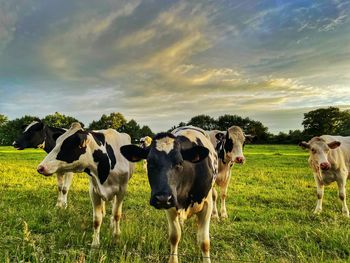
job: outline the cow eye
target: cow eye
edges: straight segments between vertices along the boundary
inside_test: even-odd
[[[312,148],[311,151],[314,155],[316,153],[316,149]]]
[[[173,166],[177,169],[182,169],[183,165],[183,161],[178,161],[180,162],[178,162]]]

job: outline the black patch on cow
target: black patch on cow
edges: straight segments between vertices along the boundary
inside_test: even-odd
[[[69,163],[71,163],[79,159],[81,155],[86,153],[86,146],[82,147],[84,140],[88,139],[87,138],[87,133],[82,131],[79,131],[75,133],[66,138],[62,143],[61,148],[57,156],[57,160],[60,160]]]
[[[106,142],[106,147],[107,153],[111,162],[111,170],[113,170],[116,164],[116,159],[113,148],[107,143]]]
[[[231,152],[233,149],[233,142],[231,138],[229,137],[229,133],[227,132],[226,134],[224,147],[226,152]]]
[[[94,139],[99,146],[104,145],[105,145],[105,135],[102,133],[95,132],[91,132],[92,135]]]
[[[221,141],[216,145],[215,149],[218,155],[218,157],[225,165],[224,157],[225,159],[225,154],[224,145],[225,141]]]
[[[84,172],[90,176],[91,178],[92,176],[91,172],[89,168],[85,168],[84,171]]]
[[[93,158],[96,163],[98,163],[97,172],[98,170],[98,177],[102,185],[105,181],[106,181],[109,175],[110,171],[110,166],[109,159],[107,153],[104,153],[100,150],[95,150],[93,154]]]
[[[166,137],[172,138],[174,139],[176,138],[174,134],[167,132],[164,132],[156,134],[153,138],[153,141],[162,139]]]

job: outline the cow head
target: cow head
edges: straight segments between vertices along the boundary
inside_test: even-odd
[[[87,151],[89,150],[87,146],[90,141],[89,134],[85,131],[84,131],[79,123],[73,123],[70,128],[62,135],[57,139],[56,144],[54,148],[39,165],[37,169],[39,173],[47,176],[57,172],[75,172],[82,171],[85,167],[86,162],[87,164],[88,158]]]
[[[158,209],[168,209],[174,207],[178,207],[177,196],[177,190],[184,180],[188,180],[184,177],[193,167],[192,163],[200,162],[208,156],[209,150],[203,146],[196,145],[186,149],[182,149],[179,141],[177,137],[170,133],[159,133],[154,137],[151,145],[146,149],[133,145],[122,146],[121,151],[122,155],[131,162],[136,162],[147,158],[148,177],[151,190],[151,194],[150,205]]]
[[[325,170],[329,170],[331,167],[331,159],[329,154],[331,150],[335,149],[341,145],[342,144],[338,141],[333,141],[329,143],[325,143],[327,142],[322,138],[318,137],[314,137],[308,142],[303,141],[298,145],[304,149],[308,149],[310,154],[310,160],[313,165],[318,169]]]
[[[246,140],[253,138],[251,135],[245,135],[240,127],[236,126],[231,126],[225,133],[221,132],[217,133],[215,136],[217,140],[217,144],[216,149],[218,153],[218,157],[225,163],[229,162],[233,162],[243,164],[245,160],[243,153],[243,148]]]
[[[24,130],[22,134],[14,141],[12,145],[18,150],[22,150],[26,148],[36,148],[40,147],[43,143],[45,139],[44,124],[41,120],[37,120],[28,125],[24,126]]]

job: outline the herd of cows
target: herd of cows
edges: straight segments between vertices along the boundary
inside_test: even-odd
[[[83,172],[89,175],[90,184],[89,191],[93,207],[93,237],[92,246],[100,246],[100,229],[105,212],[105,201],[113,201],[111,222],[114,239],[120,235],[120,222],[122,211],[122,204],[129,180],[133,174],[135,162],[145,160],[151,192],[150,205],[158,209],[165,209],[169,227],[169,239],[171,248],[169,262],[178,262],[178,246],[181,236],[181,225],[184,220],[196,214],[198,220],[197,238],[202,254],[203,262],[210,262],[209,250],[210,246],[209,231],[210,219],[219,217],[217,206],[218,195],[216,188],[220,189],[221,204],[220,218],[227,217],[225,202],[233,163],[244,164],[243,148],[246,141],[251,141],[253,136],[244,134],[241,128],[236,126],[229,127],[226,131],[206,131],[193,126],[180,127],[171,132],[159,133],[152,138],[143,138],[140,145],[132,145],[130,135],[111,129],[92,131],[84,130],[79,123],[73,123],[69,130],[50,127],[39,120],[27,125],[22,134],[13,144],[16,149],[35,148],[43,148],[48,154],[37,168],[38,173],[47,176],[57,174],[58,192],[57,206],[65,208],[67,204],[67,197],[74,173]],[[338,185],[343,214],[349,218],[349,212],[346,202],[345,183],[350,174],[350,137],[324,135],[312,138],[309,142],[302,141],[299,145],[310,152],[309,161],[316,182],[318,199],[315,213],[321,212],[324,186],[335,181]]]

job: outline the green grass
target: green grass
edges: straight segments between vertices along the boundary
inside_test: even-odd
[[[84,174],[75,175],[68,200],[68,207],[65,211],[55,208],[57,194],[56,189],[56,177],[43,177],[36,172],[36,167],[46,154],[40,150],[31,150],[17,151],[10,147],[0,147],[0,262],[166,262],[168,257],[167,224],[164,212],[155,210],[149,206],[149,187],[146,175],[139,164],[129,184],[128,193],[125,199],[121,226],[122,234],[117,244],[113,244],[109,227],[109,218],[111,206],[107,206],[107,216],[104,220],[101,232],[101,249],[89,249],[92,238],[92,211],[88,191],[88,177]],[[244,166],[234,165],[227,202],[229,218],[221,222],[211,221],[211,254],[213,262],[251,261],[288,262],[323,262],[348,261],[350,252],[350,221],[341,215],[341,205],[337,198],[337,191],[335,185],[325,188],[324,212],[317,216],[312,214],[316,201],[315,186],[311,171],[307,164],[307,153],[294,146],[282,146],[248,145],[245,149],[247,161]],[[199,249],[196,242],[196,221],[192,218],[185,223],[179,249],[181,262],[201,262]]]

